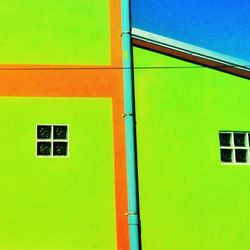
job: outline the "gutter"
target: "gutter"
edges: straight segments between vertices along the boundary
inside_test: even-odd
[[[132,28],[132,39],[131,41],[134,46],[149,50],[166,55],[179,59],[217,70],[237,76],[248,79],[250,79],[250,67],[249,62],[237,59],[238,58],[231,57],[192,45],[172,39],[165,37],[152,33],[135,28]]]

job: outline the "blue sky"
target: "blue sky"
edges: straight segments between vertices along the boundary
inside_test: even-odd
[[[250,61],[250,0],[162,0],[132,0],[132,26],[140,29],[197,46],[244,60]]]

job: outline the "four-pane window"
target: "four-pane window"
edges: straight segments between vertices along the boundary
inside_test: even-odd
[[[68,125],[49,125],[45,124],[47,125],[37,125],[37,129],[36,152],[37,156],[52,157],[63,157],[68,156]]]
[[[244,132],[236,131],[232,132],[228,131],[220,131],[219,134],[220,148],[220,152],[221,162],[223,163],[236,164],[234,163],[243,164],[250,164],[249,153],[250,155],[250,132]]]

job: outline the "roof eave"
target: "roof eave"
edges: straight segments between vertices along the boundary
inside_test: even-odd
[[[243,61],[235,62],[234,58],[227,57],[223,55],[217,53],[213,53],[207,50],[200,49],[200,48],[170,39],[164,37],[161,39],[163,37],[147,32],[132,28],[132,45],[145,49],[166,55],[179,59],[200,65],[214,69],[220,71],[244,78],[250,79],[250,68],[246,67],[247,63]]]

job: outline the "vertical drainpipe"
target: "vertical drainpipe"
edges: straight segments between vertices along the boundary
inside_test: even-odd
[[[122,41],[123,63],[124,96],[124,113],[125,125],[126,147],[126,162],[127,172],[128,194],[128,214],[127,212],[128,220],[130,243],[130,250],[140,250],[139,221],[139,213],[138,198],[137,196],[138,192],[136,160],[135,129],[134,103],[133,90],[133,78],[132,59],[131,36],[130,11],[130,0],[121,0],[122,4]]]

